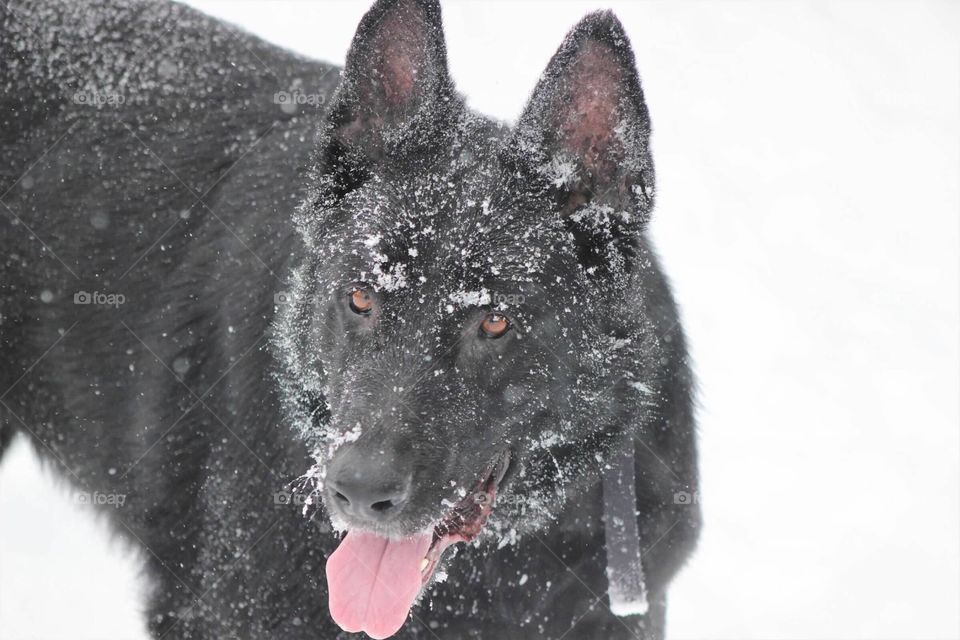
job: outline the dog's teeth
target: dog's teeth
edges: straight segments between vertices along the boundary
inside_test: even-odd
[[[425,570],[426,570],[429,565],[429,561],[426,557],[421,560],[420,566],[420,570],[422,574]]]

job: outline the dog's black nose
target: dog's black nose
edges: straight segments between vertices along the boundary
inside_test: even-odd
[[[358,448],[339,452],[332,462],[328,474],[328,485],[331,499],[345,512],[363,519],[380,522],[387,521],[400,512],[409,499],[412,481],[412,474],[402,471],[391,457],[380,455],[364,455]]]

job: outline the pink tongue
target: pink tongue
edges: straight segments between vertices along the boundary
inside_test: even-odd
[[[329,608],[334,621],[344,630],[350,632],[364,631],[371,637],[377,639],[387,638],[397,632],[406,620],[408,613],[422,586],[421,562],[429,550],[432,540],[432,531],[400,540],[392,540],[366,532],[349,532],[327,562],[326,567],[329,595]]]

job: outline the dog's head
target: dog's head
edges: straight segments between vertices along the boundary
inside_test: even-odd
[[[400,621],[448,543],[473,539],[487,520],[502,532],[542,524],[596,475],[597,460],[622,429],[621,417],[637,399],[623,399],[624,390],[635,390],[656,355],[637,275],[645,267],[642,233],[653,199],[653,168],[648,149],[649,121],[630,47],[622,27],[610,13],[591,14],[574,28],[552,60],[514,130],[470,112],[454,89],[447,68],[439,5],[431,0],[382,0],[364,17],[354,41],[319,144],[314,193],[298,215],[307,250],[276,331],[283,367],[281,380],[286,407],[316,451],[324,503],[337,527],[350,532],[328,565],[332,608],[340,607],[343,627],[370,628],[336,598],[371,587],[361,576],[369,559],[389,558],[413,594],[373,594]]]

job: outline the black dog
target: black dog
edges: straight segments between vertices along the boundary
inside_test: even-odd
[[[145,550],[151,580],[148,627],[157,638],[334,638],[353,632],[425,638],[662,638],[667,584],[692,549],[699,524],[691,378],[675,305],[644,232],[655,194],[648,115],[626,35],[611,13],[590,14],[573,30],[554,57],[514,130],[467,110],[448,76],[439,7],[435,0],[381,0],[363,19],[343,71],[287,53],[177,4],[113,1],[82,5],[17,0],[0,4],[0,356],[0,449],[20,431],[105,512],[119,534]],[[609,601],[605,593],[619,571],[635,582],[626,602]],[[616,557],[643,559],[626,572]]]

